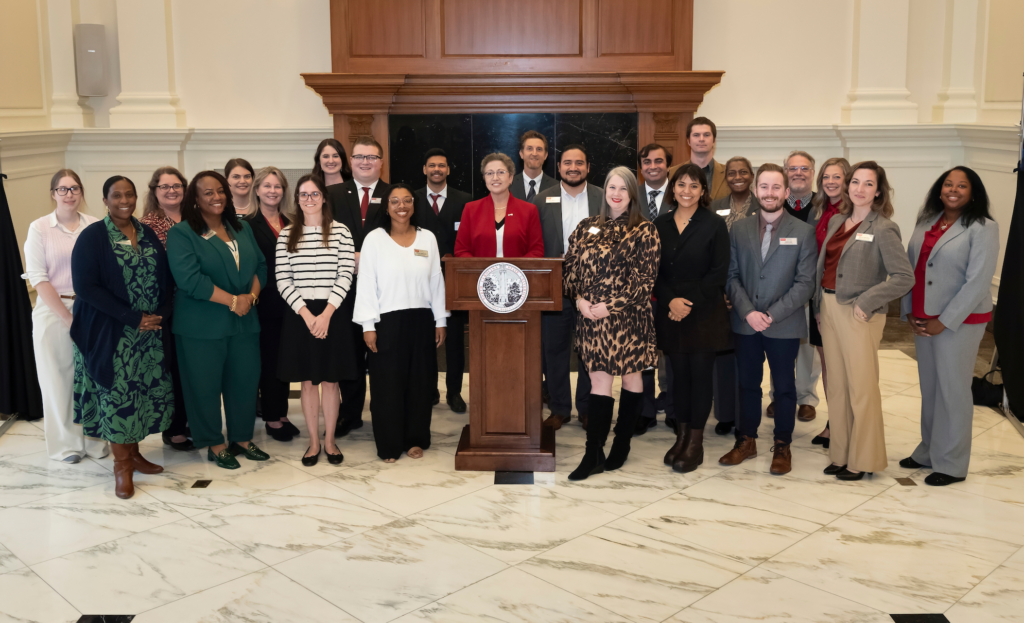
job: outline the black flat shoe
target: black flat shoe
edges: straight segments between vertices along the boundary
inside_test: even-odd
[[[911,457],[908,457],[899,461],[899,466],[903,468],[910,469],[917,469],[930,466],[921,464],[917,462]]]
[[[265,428],[268,435],[272,438],[277,441],[287,442],[292,440],[293,436],[283,425],[277,428],[270,427],[269,423],[265,423]]]
[[[282,429],[286,430],[288,433],[294,437],[297,437],[301,435],[301,432],[294,424],[289,421],[281,421]]]
[[[343,463],[344,457],[340,451],[336,454],[332,454],[326,451],[326,448],[324,451],[327,457],[330,464],[335,465],[339,465]]]
[[[467,406],[460,394],[451,395],[450,393],[447,397],[447,403],[453,412],[461,414],[466,412]]]
[[[643,435],[650,429],[655,427],[657,424],[656,418],[637,417],[632,434],[634,437]]]
[[[669,427],[671,430],[675,431],[677,426],[677,420],[673,417],[667,417],[664,421],[665,425]]]
[[[172,441],[172,435],[163,431],[162,436],[163,444],[168,445],[177,451],[191,451],[196,449],[191,439],[186,438],[185,442],[176,442]]]
[[[335,439],[347,436],[352,430],[356,430],[363,427],[363,422],[361,419],[354,422],[342,422],[337,428],[334,435]]]
[[[831,464],[823,470],[823,473],[827,475],[836,475],[846,469],[846,465],[839,465]]]
[[[309,467],[314,466],[317,464],[320,453],[322,449],[315,455],[309,456],[303,456],[301,460],[303,465]],[[307,454],[310,448],[307,448]]]
[[[817,445],[822,445],[824,449],[828,449],[830,444],[830,437],[824,437],[819,435],[812,438],[812,444]]]
[[[719,435],[726,435],[733,431],[734,426],[734,422],[718,422],[715,427],[715,433]]]
[[[865,474],[872,475],[872,472],[863,472],[855,473],[850,471],[844,467],[843,469],[836,474],[836,478],[840,480],[847,481],[857,481],[862,480]]]
[[[440,393],[438,389],[435,389],[435,392],[432,404],[434,405],[432,406],[437,406],[440,402]]]
[[[964,481],[966,477],[954,477],[946,474],[935,472],[925,477],[925,484],[932,486],[943,486]]]

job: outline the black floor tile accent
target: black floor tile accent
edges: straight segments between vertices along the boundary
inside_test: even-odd
[[[192,486],[191,488],[207,488],[212,482],[212,480],[197,480]]]
[[[904,486],[916,486],[917,483],[911,478],[907,477],[902,478],[896,478],[897,483]]]
[[[944,614],[892,614],[890,615],[895,623],[949,623],[949,621]]]
[[[77,623],[129,623],[133,620],[135,615],[83,615],[78,619]]]
[[[509,472],[497,471],[495,474],[494,485],[530,485],[534,484],[534,472]]]

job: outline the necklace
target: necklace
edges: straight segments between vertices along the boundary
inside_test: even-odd
[[[955,221],[956,223],[956,219],[955,218],[953,222],[948,222],[947,223],[946,218],[944,214],[942,217],[942,223],[939,228],[943,231],[947,230],[947,228],[951,226]]]

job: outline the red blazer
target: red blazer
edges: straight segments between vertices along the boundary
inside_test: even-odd
[[[457,236],[454,251],[455,257],[496,257],[497,247],[494,214],[494,202],[489,195],[483,199],[465,204]],[[510,196],[507,205],[503,238],[503,256],[511,258],[518,257],[530,257],[539,258],[544,256],[544,247],[538,210],[533,204]]]

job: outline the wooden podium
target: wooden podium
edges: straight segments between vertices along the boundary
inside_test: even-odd
[[[445,256],[447,310],[469,310],[470,367],[470,424],[463,429],[455,460],[456,471],[530,471],[553,472],[555,468],[555,431],[542,425],[541,380],[541,312],[562,310],[562,260],[558,258],[460,258]],[[489,311],[477,295],[477,285],[481,272],[500,261],[513,264],[526,274],[529,286],[526,300],[520,308],[510,314]]]

